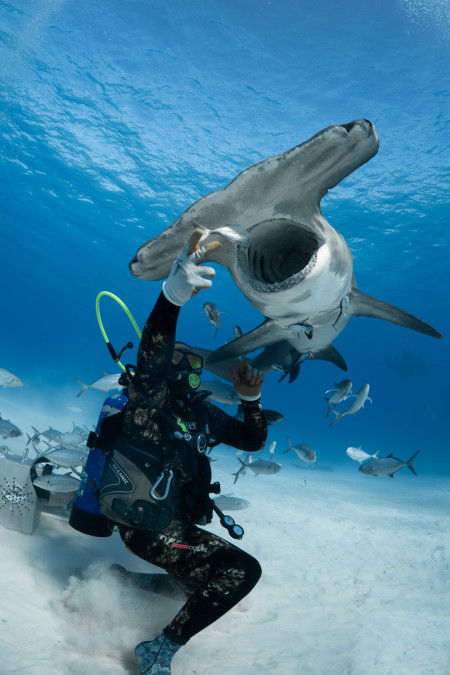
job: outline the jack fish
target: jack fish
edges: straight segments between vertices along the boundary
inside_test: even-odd
[[[364,404],[367,400],[372,403],[372,399],[368,395],[370,387],[369,384],[364,384],[359,390],[357,394],[351,396],[355,396],[354,400],[351,404],[348,409],[342,412],[338,412],[334,409],[331,410],[336,416],[335,420],[329,425],[331,427],[339,421],[343,416],[350,415],[355,415],[360,409],[364,407]]]
[[[289,448],[282,453],[285,454],[293,449],[301,461],[302,460],[307,463],[314,463],[317,458],[316,452],[305,443],[303,442],[297,445],[293,445],[291,440],[288,436]]]
[[[394,457],[391,452],[387,457],[374,459],[359,465],[358,470],[367,475],[370,475],[376,477],[385,476],[389,476],[393,478],[395,473],[404,467],[407,466],[414,475],[417,475],[412,463],[420,451],[419,449],[409,460],[405,462]]]

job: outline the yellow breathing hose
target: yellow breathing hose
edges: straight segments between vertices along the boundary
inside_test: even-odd
[[[96,313],[97,319],[101,332],[111,356],[124,372],[126,372],[125,366],[120,362],[119,357],[116,353],[109,340],[103,325],[100,312],[100,299],[104,296],[108,296],[117,302],[125,312],[134,327],[139,339],[141,338],[142,334],[133,316],[128,308],[119,297],[108,291],[102,291],[97,295],[96,302]]]

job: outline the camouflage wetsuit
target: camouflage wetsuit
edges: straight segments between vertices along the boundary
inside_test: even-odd
[[[162,533],[120,526],[120,534],[125,544],[132,552],[149,562],[162,568],[179,579],[189,598],[170,624],[163,630],[167,637],[182,644],[224,614],[245,596],[258,581],[261,571],[258,561],[229,542],[196,526],[196,509],[190,510],[180,498],[175,519]],[[181,399],[169,384],[168,375],[174,349],[176,325],[180,308],[170,303],[161,293],[144,329],[138,353],[136,372],[128,388],[128,401],[123,418],[123,435],[133,441],[153,445],[167,445],[169,432],[162,416],[146,403],[139,392],[139,388],[151,396],[160,408],[168,414],[182,417],[184,422],[193,421],[206,413],[211,439],[247,451],[256,451],[264,448],[267,432],[266,422],[259,402],[243,402],[245,422],[240,422],[208,402],[201,403],[201,408]],[[189,467],[185,466],[181,472],[181,483],[189,484]],[[202,466],[209,474],[206,478],[209,484],[210,472],[208,459],[202,454]],[[187,459],[180,455],[180,466]],[[197,457],[191,456],[190,461],[196,463]]]

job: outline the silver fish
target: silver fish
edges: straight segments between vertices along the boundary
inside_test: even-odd
[[[378,458],[378,453],[381,451],[379,450],[375,453],[371,455],[363,451],[361,447],[355,448],[357,447],[347,447],[346,453],[350,458],[361,463],[371,458],[376,459]]]
[[[41,438],[39,437],[43,436],[49,441],[58,443],[62,443],[62,432],[51,427],[43,432],[38,431],[33,425],[32,427],[35,433],[31,438],[28,434],[28,439],[27,446],[30,442],[35,443],[40,442]]]
[[[6,369],[0,368],[0,384],[3,388],[12,387],[23,387],[23,382],[18,377],[11,373]]]
[[[22,431],[8,419],[3,419],[0,413],[0,437],[5,438],[10,438],[19,437],[23,435]]]
[[[326,415],[327,418],[330,411],[332,404],[335,408],[338,403],[339,403],[345,400],[352,392],[352,383],[349,379],[345,379],[340,382],[336,383],[333,389],[328,390],[324,393],[326,394],[331,392],[331,396],[324,398],[328,403],[328,409]]]
[[[77,395],[77,397],[81,396],[88,388],[93,388],[105,392],[116,389],[122,389],[122,385],[120,385],[118,381],[122,374],[123,373],[118,373],[114,374],[106,374],[102,377],[90,384],[86,384],[77,378],[73,378],[82,386],[82,388]]]
[[[389,476],[393,478],[395,473],[404,467],[407,466],[414,475],[417,475],[412,463],[420,451],[419,449],[410,459],[405,462],[394,457],[391,452],[387,457],[374,459],[359,465],[358,470],[367,475],[370,475],[376,477],[385,476]]]
[[[74,492],[78,490],[80,483],[79,479],[69,474],[53,474],[55,473],[38,476],[32,481],[35,486],[52,493],[63,493]]]
[[[209,399],[226,405],[238,405],[242,402],[233,386],[231,386],[223,382],[218,381],[211,381],[201,382],[201,383],[198,389],[202,391],[208,390],[212,393],[207,398]]]
[[[61,434],[61,440],[60,442],[66,445],[78,445],[82,443],[87,439],[88,433],[86,432],[79,433],[78,431],[72,431],[70,432],[65,432]]]
[[[81,436],[86,437],[88,436],[90,432],[86,425],[83,425],[83,427],[76,425],[73,421],[73,428],[72,432],[78,433]]]
[[[36,453],[46,458],[55,465],[63,467],[75,467],[83,465],[87,457],[87,452],[81,448],[76,446],[64,446],[59,446],[53,447],[43,453],[39,453],[38,449],[34,449]]]
[[[281,465],[273,461],[263,460],[259,459],[253,462],[251,456],[247,456],[245,463],[239,457],[237,458],[241,465],[240,469],[234,474],[235,478],[234,483],[238,480],[239,475],[244,475],[248,469],[252,470],[257,475],[261,474],[266,475],[271,475],[277,473],[282,469]]]
[[[250,507],[250,502],[242,498],[234,497],[230,495],[220,495],[214,499],[215,504],[222,510],[235,511],[244,509]]]
[[[285,454],[293,449],[301,461],[302,460],[307,463],[314,463],[317,458],[316,452],[305,443],[303,442],[300,444],[294,445],[288,436],[289,448],[282,453]]]
[[[336,416],[335,420],[329,425],[331,427],[339,421],[343,416],[350,415],[355,415],[360,409],[364,407],[364,404],[367,400],[372,403],[372,399],[368,395],[370,387],[369,384],[364,384],[359,390],[357,394],[351,396],[354,396],[354,400],[351,404],[346,410],[342,412],[338,412],[334,409],[331,410]]]
[[[204,302],[203,309],[205,314],[211,324],[215,326],[215,338],[219,327],[221,322],[221,313],[215,304],[211,302]]]

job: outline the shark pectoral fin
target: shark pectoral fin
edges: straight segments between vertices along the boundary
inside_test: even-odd
[[[209,367],[217,363],[226,360],[238,357],[243,354],[251,352],[282,340],[286,338],[286,331],[290,332],[269,318],[253,330],[215,350],[208,358],[207,362]]]
[[[345,361],[338,351],[331,344],[326,347],[312,352],[309,358],[314,359],[325,360],[330,362],[345,371],[347,371],[347,365]],[[328,391],[336,391],[334,388]]]
[[[443,336],[440,332],[428,324],[414,316],[394,306],[372,297],[361,292],[356,289],[352,289],[350,295],[350,303],[349,310],[352,315],[357,316],[364,316],[382,319],[401,326],[420,332],[435,338],[442,338]]]
[[[297,378],[300,372],[300,368],[301,364],[300,362],[293,367],[289,370],[289,383],[290,383],[294,382]]]
[[[229,361],[216,364],[209,367],[209,356],[213,353],[212,350],[202,348],[195,346],[191,346],[193,353],[202,357],[203,361],[203,368],[213,373],[223,379],[231,383],[232,383],[232,377],[229,369],[230,365],[234,365],[237,370],[240,363],[238,359],[232,359]]]

